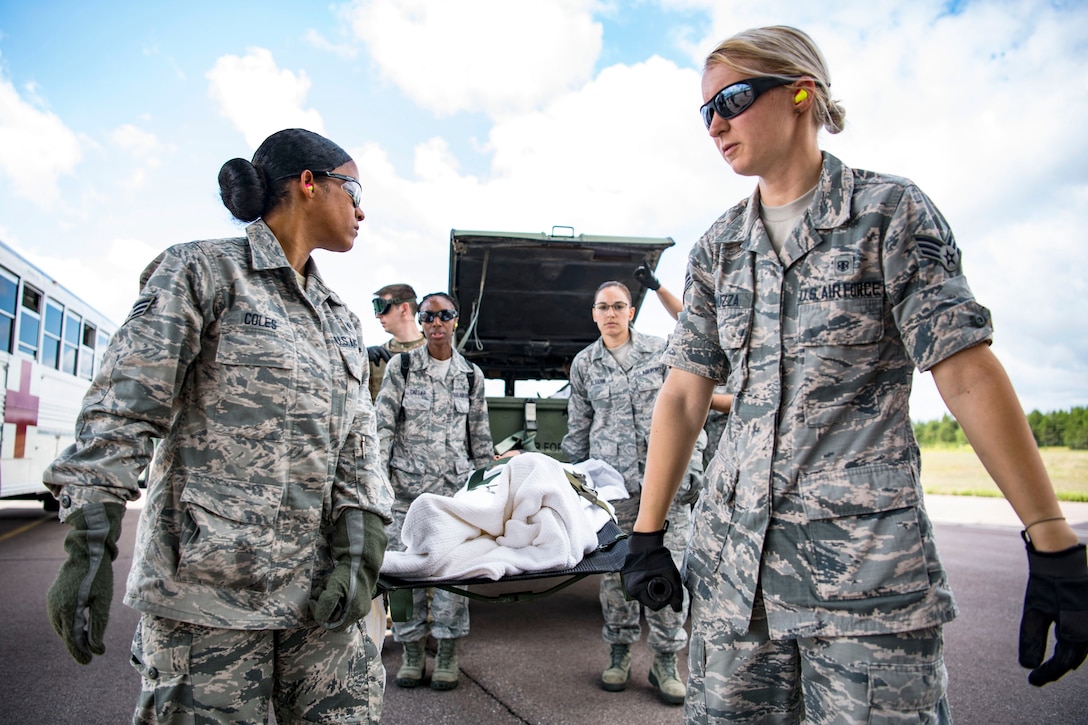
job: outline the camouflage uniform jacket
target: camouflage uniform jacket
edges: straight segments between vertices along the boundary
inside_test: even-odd
[[[570,462],[578,462],[591,458],[603,459],[623,475],[628,491],[633,494],[640,492],[645,463],[651,418],[657,395],[668,371],[661,358],[666,344],[664,339],[630,329],[631,348],[627,361],[629,369],[625,371],[613,357],[600,338],[579,352],[571,364],[568,409],[568,430],[560,446]]]
[[[483,371],[455,351],[445,378],[439,380],[428,365],[429,355],[427,347],[423,346],[400,355],[409,355],[410,367],[406,386],[398,355],[389,360],[383,385],[376,402],[379,435],[383,462],[387,467],[396,499],[393,507],[403,514],[420,493],[451,495],[462,487],[473,470],[493,462],[493,442],[490,432]],[[473,372],[472,390],[469,387],[468,372]]]
[[[324,284],[310,260],[306,290],[301,289],[278,241],[262,220],[247,226],[245,238],[199,241],[171,247],[156,258],[142,274],[140,298],[110,344],[103,365],[85,397],[77,423],[76,440],[45,472],[44,481],[61,497],[63,517],[88,502],[133,500],[138,497],[137,477],[151,459],[154,439],[162,440],[154,455],[124,602],[145,613],[207,626],[235,629],[291,628],[314,623],[307,612],[311,585],[332,567],[326,533],[344,508],[362,508],[390,520],[391,491],[379,464],[374,411],[366,389],[367,363],[359,320]]]
[[[370,376],[369,383],[369,392],[372,400],[376,400],[381,387],[388,362],[383,360],[376,364],[369,363]],[[400,353],[420,347],[426,344],[426,338],[422,334],[418,339],[405,343],[400,342],[391,337],[382,347],[390,351],[393,357]]]
[[[952,620],[956,610],[925,511],[919,479],[919,454],[907,408],[914,366],[924,371],[957,352],[991,339],[990,312],[975,301],[961,270],[960,255],[948,225],[930,200],[908,180],[850,169],[826,153],[815,197],[777,256],[759,219],[757,195],[724,213],[690,251],[684,306],[664,358],[667,364],[723,383],[736,395],[723,439],[706,472],[706,489],[697,509],[685,568],[689,589],[718,620],[698,624],[705,637],[724,626],[739,634],[747,631],[757,587],[762,588],[771,636],[849,636],[914,630]]]

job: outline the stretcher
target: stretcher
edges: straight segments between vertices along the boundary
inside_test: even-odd
[[[578,564],[570,568],[508,575],[497,580],[483,578],[438,580],[401,578],[387,575],[379,576],[377,589],[384,596],[392,621],[406,622],[412,615],[412,590],[422,588],[437,588],[478,601],[507,603],[532,600],[553,594],[589,576],[621,571],[627,552],[627,536],[614,521],[609,520],[597,533],[598,547],[584,556]],[[497,587],[488,587],[489,591],[471,590],[467,587],[480,585],[502,585]],[[543,587],[531,588],[519,588],[523,582],[535,582]],[[558,582],[548,581],[558,578]]]

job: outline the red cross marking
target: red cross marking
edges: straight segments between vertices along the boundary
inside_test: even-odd
[[[20,376],[19,390],[8,389],[5,402],[4,415],[4,423],[16,423],[16,433],[14,457],[22,459],[25,455],[25,449],[27,426],[38,424],[39,407],[40,397],[30,394],[30,390],[32,371],[32,363],[23,359]]]

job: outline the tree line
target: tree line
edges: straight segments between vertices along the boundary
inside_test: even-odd
[[[1057,411],[1045,413],[1034,410],[1028,414],[1027,419],[1037,444],[1041,447],[1056,446],[1065,446],[1075,450],[1088,450],[1088,407],[1075,407],[1067,411]],[[920,446],[963,445],[967,444],[966,436],[954,418],[946,414],[939,420],[914,423],[914,432]]]

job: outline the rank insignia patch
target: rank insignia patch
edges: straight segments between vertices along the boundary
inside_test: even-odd
[[[959,271],[962,254],[952,239],[944,240],[927,236],[915,236],[916,242],[922,255],[939,263],[949,272]]]
[[[153,305],[155,300],[155,296],[148,296],[146,297],[141,297],[137,300],[125,321],[144,315]]]

